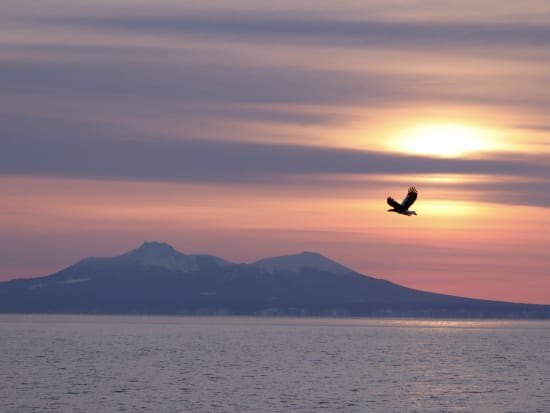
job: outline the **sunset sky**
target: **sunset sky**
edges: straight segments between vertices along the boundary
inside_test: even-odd
[[[550,304],[550,1],[298,1],[153,1],[3,0],[0,5],[0,280],[51,274],[85,257],[117,255],[139,246],[144,241],[166,241],[183,253],[210,253],[235,262],[249,262],[266,257],[314,250],[359,272],[418,289],[478,298]],[[416,218],[387,213],[386,196],[402,199],[411,184],[419,189]]]

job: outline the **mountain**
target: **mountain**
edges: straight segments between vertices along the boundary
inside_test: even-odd
[[[352,270],[339,264],[338,263],[327,258],[318,253],[312,252],[303,252],[299,254],[283,256],[262,259],[251,264],[253,266],[263,271],[270,273],[285,271],[296,273],[298,273],[304,270],[311,269],[337,274],[350,274],[354,272]]]
[[[90,257],[51,275],[30,279],[19,279],[0,283],[0,313],[91,313],[132,314],[192,314],[369,316],[550,318],[550,306],[521,304],[471,299],[418,291],[383,280],[360,274],[317,253],[311,252],[263,259],[250,264],[233,263],[211,255],[187,255],[179,252],[166,243],[146,242],[138,248],[118,256],[105,258]]]
[[[111,263],[124,263],[141,265],[148,268],[154,267],[166,269],[171,271],[188,272],[192,272],[207,267],[217,268],[232,265],[233,263],[211,255],[201,254],[203,255],[186,255],[177,251],[169,244],[157,242],[145,242],[140,247],[120,256],[111,258],[102,258]],[[92,258],[92,260],[101,260],[101,258]]]

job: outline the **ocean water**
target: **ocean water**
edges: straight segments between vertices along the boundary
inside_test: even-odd
[[[0,315],[0,409],[1,413],[54,412],[341,412],[478,412],[482,413],[511,412],[550,412],[550,321],[447,321],[359,319],[100,316]]]

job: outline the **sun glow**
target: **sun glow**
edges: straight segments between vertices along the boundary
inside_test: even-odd
[[[456,202],[440,201],[432,201],[430,202],[425,202],[423,206],[423,211],[428,215],[438,215],[448,217],[454,217],[476,215],[483,213],[483,208],[468,202],[454,201]]]
[[[496,149],[496,145],[491,139],[491,135],[488,130],[479,127],[457,124],[429,124],[427,125],[420,125],[406,128],[399,133],[395,139],[391,141],[391,146],[401,152],[405,152],[410,154],[427,155],[443,157],[458,157],[463,155]]]

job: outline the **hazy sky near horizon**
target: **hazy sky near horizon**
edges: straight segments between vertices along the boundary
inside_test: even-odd
[[[87,256],[115,256],[151,240],[167,242],[183,253],[210,253],[238,263],[305,250],[316,251],[362,273],[419,289],[470,297],[550,304],[550,8],[547,1],[313,1],[93,1],[63,0],[27,1],[5,0],[0,6],[0,229],[0,280],[49,274]],[[402,199],[410,185],[418,187],[417,218],[387,213],[386,196]]]

